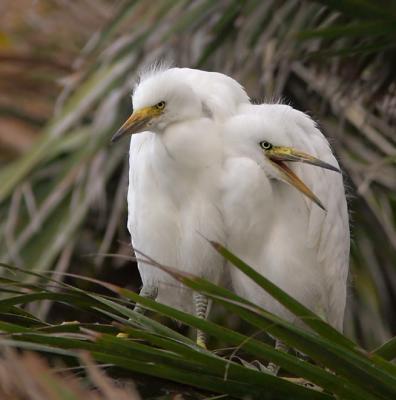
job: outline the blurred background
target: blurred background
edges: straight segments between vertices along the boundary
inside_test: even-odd
[[[370,350],[396,333],[396,134],[396,1],[346,0],[342,1],[256,0],[239,1],[181,0],[134,1],[88,0],[3,0],[0,4],[0,261],[35,271],[74,272],[138,289],[140,284],[136,266],[128,257],[132,252],[126,226],[126,203],[128,142],[111,147],[109,140],[131,109],[130,94],[139,69],[143,66],[164,58],[179,66],[193,67],[226,73],[240,81],[255,102],[282,101],[309,114],[316,120],[331,143],[343,169],[349,199],[352,237],[350,287],[345,328],[347,335]],[[68,309],[43,302],[32,311],[59,322],[68,319]],[[126,257],[107,257],[108,252]]]

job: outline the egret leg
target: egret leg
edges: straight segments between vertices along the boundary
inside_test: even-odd
[[[139,295],[143,297],[155,300],[158,294],[158,287],[151,285],[143,285],[142,289],[140,291]],[[143,314],[146,312],[146,308],[140,304],[137,303],[134,308],[134,311],[138,313]]]
[[[143,286],[139,294],[140,296],[148,298],[155,300],[158,294],[158,288],[152,285],[143,285]],[[134,311],[138,313],[143,314],[147,311],[146,310],[141,304],[136,303],[134,309]],[[126,333],[121,332],[117,334],[118,339],[119,338],[128,338],[128,334]]]
[[[199,293],[194,293],[194,297],[195,311],[197,317],[202,319],[206,319],[207,315],[209,301],[207,297],[206,296]],[[196,341],[198,345],[206,349],[206,345],[207,337],[206,333],[198,329],[197,332],[197,337]]]
[[[280,367],[274,363],[273,362],[269,362],[268,366],[266,367],[266,371],[271,374],[275,376],[278,374]],[[276,340],[275,345],[275,349],[279,351],[286,352],[286,354],[289,350],[289,347],[281,341],[280,340]]]

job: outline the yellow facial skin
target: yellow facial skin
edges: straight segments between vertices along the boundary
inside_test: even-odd
[[[341,172],[337,168],[306,153],[294,149],[290,147],[278,146],[273,146],[266,141],[264,146],[260,144],[265,155],[278,170],[285,181],[293,186],[324,210],[325,208],[319,199],[294,173],[283,161],[306,163],[326,169],[332,170],[337,172]]]
[[[148,124],[152,119],[161,115],[165,106],[165,102],[161,102],[156,105],[142,108],[132,113],[131,115],[121,127],[113,136],[111,140],[114,143],[127,134],[130,135],[144,131]]]

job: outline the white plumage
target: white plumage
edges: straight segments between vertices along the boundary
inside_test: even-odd
[[[188,69],[173,68],[163,71],[153,71],[142,78],[133,95],[134,112],[113,138],[117,138],[127,133],[145,132],[132,136],[130,148],[130,168],[128,198],[128,226],[134,247],[161,263],[201,276],[215,283],[223,283],[230,278],[235,292],[292,321],[292,316],[253,282],[231,266],[226,266],[201,235],[225,244],[228,248],[286,291],[341,330],[345,305],[349,247],[348,215],[341,174],[323,169],[337,169],[338,165],[326,140],[308,116],[285,105],[251,105],[243,88],[231,78],[221,74]],[[181,309],[206,317],[206,299],[193,298],[193,293],[156,268],[139,263],[143,286],[142,293]],[[197,340],[204,345],[202,333]]]
[[[224,129],[226,158],[225,156],[223,207],[228,248],[266,277],[341,331],[342,327],[346,297],[346,282],[348,269],[349,235],[347,207],[341,174],[314,166],[294,163],[288,165],[295,173],[318,197],[326,208],[326,212],[293,187],[281,181],[278,170],[264,157],[258,144],[263,140],[275,145],[288,146],[305,152],[338,168],[338,164],[332,153],[327,141],[308,116],[286,105],[275,104],[244,107],[239,115],[228,120]],[[229,267],[235,292],[285,319],[294,320],[293,316],[281,305],[237,269]]]
[[[190,72],[195,76],[200,75],[199,71],[183,69],[170,69],[143,79],[133,95],[133,104],[135,109],[156,104],[161,101],[165,101],[168,114],[167,120],[159,122],[159,126],[153,127],[157,132],[146,132],[132,136],[130,147],[130,168],[128,198],[128,226],[134,247],[161,263],[204,277],[218,284],[224,272],[224,262],[199,234],[224,242],[225,238],[220,208],[220,188],[218,181],[222,166],[222,143],[219,128],[209,116],[219,112],[222,106],[213,100],[210,104],[203,104],[198,95],[186,86]],[[139,269],[144,286],[152,286],[158,288],[157,300],[189,312],[195,311],[192,292],[177,282],[164,272],[143,263],[139,263]],[[217,84],[217,90],[226,89],[224,95],[228,94],[229,89],[227,85]],[[207,78],[202,84],[207,85]]]
[[[188,123],[187,130],[184,124],[173,128],[171,133],[166,131],[161,136],[147,132],[132,138],[130,152],[130,182],[128,192],[128,226],[134,247],[161,263],[204,277],[216,283],[220,283],[220,278],[223,273],[223,261],[208,245],[198,232],[224,243],[224,233],[221,213],[217,206],[220,202],[220,190],[217,179],[221,171],[221,143],[218,135],[212,135],[213,128],[210,121],[204,119]],[[139,262],[139,270],[144,285],[150,285],[159,288],[157,300],[189,312],[194,312],[191,291],[182,286],[167,274],[149,265]]]

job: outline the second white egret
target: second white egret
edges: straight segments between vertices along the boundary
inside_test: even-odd
[[[307,115],[286,105],[275,104],[242,106],[237,116],[228,119],[223,129],[225,153],[223,188],[223,215],[227,237],[227,247],[264,276],[342,332],[346,298],[349,252],[349,230],[347,206],[342,177],[336,160],[326,139]],[[236,293],[271,312],[291,322],[301,323],[290,312],[243,273],[229,265],[233,287]],[[278,367],[270,363],[270,371],[276,374]],[[285,346],[277,340],[277,348],[285,350]]]

